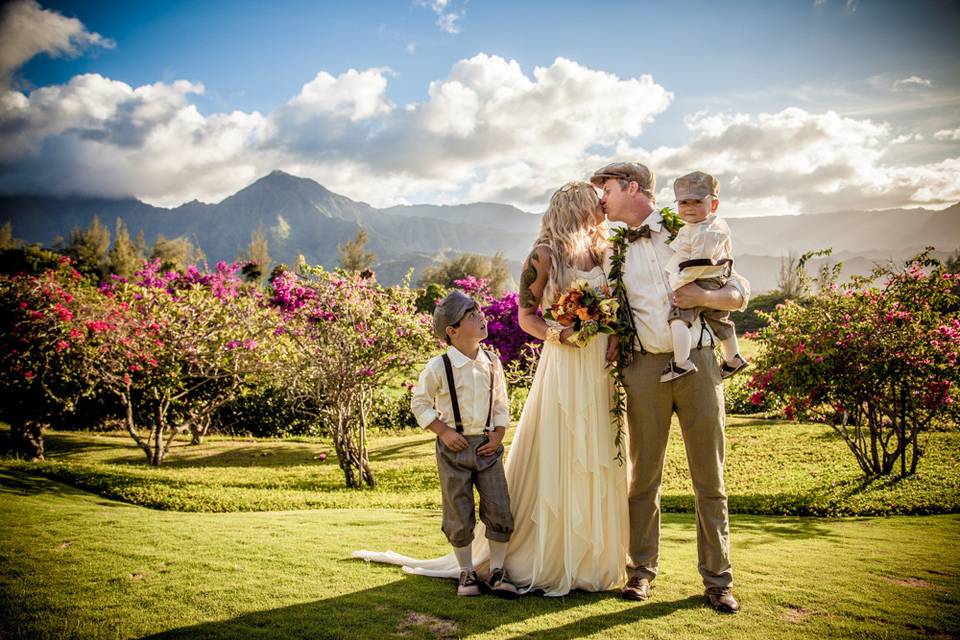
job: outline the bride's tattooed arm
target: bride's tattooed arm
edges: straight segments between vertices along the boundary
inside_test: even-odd
[[[537,246],[531,253],[525,261],[521,272],[519,298],[518,321],[522,329],[529,334],[539,339],[544,340],[548,324],[536,313],[540,307],[552,264],[550,252],[546,246]]]

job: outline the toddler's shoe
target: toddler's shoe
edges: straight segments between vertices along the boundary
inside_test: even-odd
[[[731,365],[724,361],[721,366],[721,378],[724,379],[729,378],[747,367],[749,363],[738,353],[735,356]]]
[[[504,569],[495,569],[490,576],[487,585],[491,593],[496,596],[507,599],[513,599],[518,597],[519,593],[516,586],[510,580]]]
[[[480,595],[479,582],[476,571],[463,569],[460,573],[459,581],[457,591],[457,596],[476,596]]]
[[[698,370],[694,363],[689,359],[681,364],[677,364],[674,359],[671,359],[669,364],[664,370],[660,378],[660,382],[669,382],[690,374],[697,372]]]

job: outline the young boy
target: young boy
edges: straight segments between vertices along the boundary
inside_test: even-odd
[[[509,598],[518,596],[517,588],[511,583],[504,570],[507,543],[513,530],[513,522],[502,460],[503,449],[501,445],[509,419],[508,403],[505,379],[499,358],[480,348],[480,341],[487,337],[486,320],[476,301],[456,289],[440,301],[435,308],[433,329],[450,346],[445,354],[432,358],[422,372],[412,398],[411,407],[419,425],[437,434],[436,452],[443,504],[443,530],[452,546],[461,570],[457,592],[458,596],[474,596],[480,594],[478,577],[474,569],[471,546],[475,536],[474,486],[480,497],[480,519],[485,525],[490,551],[490,575],[487,585],[495,595]]]
[[[675,197],[678,204],[678,214],[685,223],[671,244],[675,252],[665,268],[673,291],[694,281],[702,289],[713,290],[723,288],[732,271],[733,262],[729,226],[717,216],[719,183],[712,175],[697,171],[678,178],[674,184]],[[708,324],[720,341],[724,361],[721,366],[721,378],[727,378],[744,369],[749,363],[740,355],[734,323],[729,318],[729,312],[703,308],[681,309],[672,305],[669,318],[674,350],[674,356],[660,378],[660,382],[668,382],[696,372],[697,368],[690,359],[691,339],[690,328],[699,316]]]

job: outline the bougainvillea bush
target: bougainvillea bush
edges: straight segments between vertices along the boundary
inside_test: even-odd
[[[69,258],[62,258],[60,266],[37,275],[23,273],[12,276],[0,276],[0,417],[11,425],[15,453],[28,458],[43,459],[42,429],[73,409],[79,400],[94,391],[94,380],[90,377],[83,345],[89,333],[80,316],[80,310],[96,302],[97,292],[82,282],[82,277],[72,266]]]
[[[779,305],[768,317],[770,325],[759,332],[760,354],[754,363],[753,400],[760,404],[771,394],[782,400],[786,417],[828,422],[844,439],[866,476],[888,475],[898,471],[900,476],[914,474],[924,450],[923,434],[936,422],[956,425],[960,395],[960,298],[957,294],[957,277],[925,252],[907,263],[906,268],[879,267],[868,277],[856,278],[848,285],[823,287],[818,294]]]
[[[295,347],[274,374],[289,391],[291,399],[300,410],[319,419],[327,428],[334,444],[347,487],[375,486],[375,479],[368,460],[366,439],[373,405],[382,399],[385,386],[400,373],[408,374],[438,348],[437,340],[432,334],[430,317],[416,312],[416,294],[406,286],[383,288],[373,278],[357,273],[332,272],[316,267],[303,270],[300,276],[286,270],[272,280],[272,303],[284,316],[282,332]]]
[[[150,464],[161,465],[172,440],[180,433],[192,432],[194,442],[200,442],[217,410],[237,397],[246,386],[271,373],[270,365],[283,357],[285,340],[276,336],[280,316],[255,288],[244,285],[239,273],[243,265],[219,263],[213,272],[202,272],[192,266],[184,272],[162,272],[158,261],[148,264],[129,281],[119,278],[100,287],[101,300],[82,311],[89,338],[85,342],[90,370],[100,388],[116,396],[125,410],[124,424],[134,441],[142,448]]]

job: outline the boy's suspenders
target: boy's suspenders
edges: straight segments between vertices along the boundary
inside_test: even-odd
[[[447,384],[450,395],[455,426],[458,433],[463,433],[462,419],[453,376],[452,364],[448,355],[445,352],[442,357],[446,375]],[[487,357],[490,368],[490,381],[488,399],[488,414],[485,423],[485,430],[489,430],[492,416],[492,400],[494,381],[494,367],[492,358],[489,353],[481,349]]]

